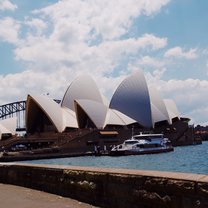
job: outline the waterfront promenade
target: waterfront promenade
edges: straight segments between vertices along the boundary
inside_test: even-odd
[[[40,191],[27,188],[23,187],[5,184],[0,184],[0,207],[3,208],[9,208],[13,207],[18,208],[31,208],[35,207],[48,208],[95,208],[94,206],[68,198],[63,197],[56,195]]]
[[[166,172],[123,169],[100,168],[92,167],[65,166],[57,165],[44,165],[9,163],[0,163],[0,182],[10,184],[31,188],[38,190],[37,195],[29,192],[23,192],[22,194],[14,193],[11,190],[6,193],[3,188],[4,195],[2,197],[5,203],[15,204],[15,207],[18,208],[18,203],[24,204],[33,202],[37,203],[30,206],[20,206],[21,208],[34,207],[68,207],[79,207],[84,204],[78,202],[78,206],[70,204],[71,202],[65,204],[66,197],[72,198],[82,202],[88,203],[98,207],[109,208],[134,208],[138,207],[145,208],[208,208],[208,175],[183,173]],[[45,193],[40,191],[56,194],[53,198],[48,197]],[[0,207],[12,207],[9,205],[3,205],[3,200]],[[50,202],[53,206],[48,206]],[[52,203],[59,203],[61,204],[54,204]],[[43,202],[43,204],[37,204]]]

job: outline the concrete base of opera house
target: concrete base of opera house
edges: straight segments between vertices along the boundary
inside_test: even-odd
[[[62,196],[69,197],[100,207],[125,208],[129,207],[152,208],[181,208],[208,207],[208,176],[206,175],[166,172],[119,169],[96,168],[86,167],[58,166],[50,165],[36,165],[9,163],[11,164],[0,163],[0,182],[10,184],[26,187],[56,194]]]

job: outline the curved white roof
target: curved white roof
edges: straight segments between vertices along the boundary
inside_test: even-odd
[[[167,120],[170,124],[169,116],[164,102],[163,99],[162,99],[160,94],[156,88],[149,88],[149,93],[151,102],[151,106],[153,123],[154,123]]]
[[[102,93],[102,97],[103,103],[104,105],[109,106],[109,101],[107,97],[105,97]]]
[[[0,121],[1,126],[2,125],[7,129],[9,130],[7,131],[11,131],[9,132],[14,135],[16,132],[17,118],[15,117],[10,117],[12,118],[8,118]]]
[[[75,105],[77,105],[78,104],[84,111],[95,125],[98,128],[104,128],[105,124],[106,115],[108,110],[108,107],[103,104],[102,103],[91,100],[80,99],[75,101]],[[76,109],[77,117],[78,115],[77,111]],[[79,121],[79,118],[78,119]]]
[[[28,116],[29,111],[33,111],[32,110],[30,106],[30,101],[33,100],[42,110],[53,124],[57,130],[58,132],[62,132],[67,127],[71,127],[76,128],[78,127],[76,119],[75,114],[74,112],[70,111],[70,109],[60,108],[62,107],[58,104],[52,99],[46,96],[40,95],[28,95],[27,103],[26,116],[26,123],[27,125],[29,121],[30,123]]]
[[[96,101],[102,103],[103,103],[103,100],[98,88],[95,82],[90,76],[86,75],[81,75],[83,76],[80,76],[72,82],[66,91],[62,101],[61,104],[62,107],[66,107],[74,111],[75,111],[74,104],[74,100],[84,99]]]
[[[157,107],[152,103],[151,102],[151,106],[152,116],[153,124],[154,124],[161,121],[168,121],[170,124],[171,122],[169,122],[169,116],[168,119],[162,112],[161,114],[161,110],[160,112]]]
[[[5,127],[1,124],[0,125],[0,139],[2,139],[2,134],[11,134],[11,132]]]
[[[129,117],[117,110],[113,109],[109,109],[108,112],[106,119],[106,125],[127,125],[132,124],[138,122],[133,119]]]
[[[54,100],[49,97],[41,95],[28,95],[27,101],[26,114],[26,125],[30,122],[28,116],[29,111],[32,110],[30,106],[30,102],[33,101],[40,107],[47,116],[52,123],[53,123],[56,128],[58,132],[62,132],[63,130],[63,126],[62,111],[59,104],[57,104]]]
[[[105,126],[108,125],[122,125],[120,126],[126,125],[124,121],[111,109],[108,109],[107,116],[106,114]]]
[[[180,120],[180,117],[177,107],[175,103],[172,99],[164,99],[164,102],[166,106],[168,113],[170,121],[172,121],[173,118],[179,118]]]
[[[135,73],[128,77],[124,80],[122,82],[116,90],[111,100],[110,104],[110,108],[115,109],[130,117],[135,120],[141,125],[145,127],[152,127],[152,123],[151,110],[150,99],[147,84],[144,76],[142,72],[140,70],[136,73]]]
[[[131,124],[137,122],[133,119],[131,119],[131,118],[116,110],[112,109],[110,109],[105,105],[95,101],[81,99],[75,101],[75,105],[79,105],[82,109],[88,116],[98,129],[99,128],[103,128],[107,125],[119,125],[123,126]],[[78,117],[78,113],[76,109],[76,111]]]
[[[14,135],[16,132],[16,117],[11,118],[5,119],[0,121],[0,139],[2,138],[2,134],[10,134]]]
[[[63,120],[63,124],[64,128],[69,127],[74,128],[78,128],[78,125],[75,112],[70,109],[69,109],[65,107],[60,108],[62,109]]]

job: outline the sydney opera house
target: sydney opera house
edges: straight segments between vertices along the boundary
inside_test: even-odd
[[[90,76],[86,75],[79,76],[70,84],[63,97],[60,103],[56,102],[48,96],[29,94],[26,103],[26,114],[25,118],[27,137],[35,138],[37,139],[46,137],[51,138],[55,137],[63,143],[68,144],[64,146],[74,151],[78,149],[89,152],[94,144],[107,148],[131,136],[132,133],[137,133],[147,131],[158,133],[163,133],[171,139],[174,144],[178,145],[193,142],[191,131],[188,124],[189,119],[181,117],[173,100],[169,99],[163,99],[156,88],[150,88],[147,84],[145,77],[141,71],[137,72],[129,76],[122,81],[115,91],[110,102],[101,94],[95,82]],[[13,134],[15,131],[14,118],[8,121],[4,120],[0,122],[0,131]]]
[[[27,132],[29,133],[49,131],[63,132],[72,129],[94,128],[103,129],[113,127],[125,128],[133,125],[142,128],[154,128],[157,124],[162,122],[172,124],[173,119],[180,119],[180,116],[173,100],[163,100],[156,89],[148,88],[145,78],[140,71],[128,77],[119,85],[112,97],[112,98],[109,104],[101,94],[94,80],[89,76],[80,76],[71,83],[66,92],[60,104],[57,103],[52,99],[46,96],[38,95],[28,95],[27,101],[26,118],[26,124]]]

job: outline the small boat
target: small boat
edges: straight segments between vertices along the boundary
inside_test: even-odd
[[[168,138],[164,138],[163,134],[138,134],[140,135],[136,135],[132,136],[132,138],[126,140],[121,144],[116,146],[111,149],[110,154],[112,156],[132,155],[151,154],[169,152],[174,150],[174,149],[171,144],[171,142]]]

